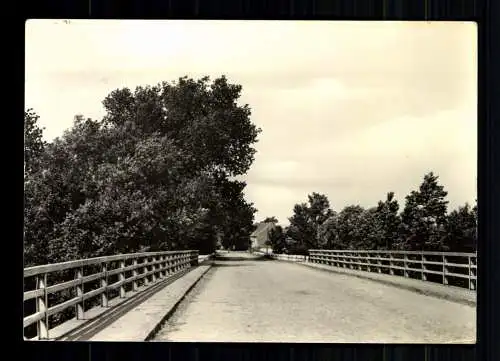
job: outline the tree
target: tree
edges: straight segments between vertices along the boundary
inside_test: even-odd
[[[387,250],[394,249],[399,237],[399,230],[401,221],[398,213],[399,209],[399,205],[396,199],[394,199],[394,192],[389,192],[385,201],[379,201],[376,211],[376,224],[380,229],[374,245],[375,249],[383,249]]]
[[[308,206],[304,203],[302,204],[296,204],[294,207],[294,212],[293,216],[289,220],[290,224],[288,230],[288,235],[296,241],[298,242],[299,246],[306,249],[311,248],[315,248],[315,242],[316,230],[309,217]]]
[[[76,115],[73,127],[45,147],[41,155],[40,165],[26,179],[26,198],[25,247],[30,255],[39,253],[46,258],[28,257],[30,264],[53,262],[78,258],[141,250],[183,249],[192,247],[209,252],[220,239],[242,248],[248,246],[255,210],[243,197],[245,183],[229,180],[233,176],[243,174],[250,168],[255,151],[253,145],[260,130],[251,123],[249,105],[239,106],[237,102],[242,89],[240,85],[229,84],[224,76],[210,83],[207,77],[196,81],[185,77],[172,84],[164,83],[151,87],[139,87],[133,92],[126,88],[113,91],[103,102],[107,113],[101,123]],[[37,135],[36,130],[27,133]]]
[[[282,253],[285,248],[286,248],[286,244],[285,239],[286,239],[286,235],[282,227],[278,225],[268,231],[269,244],[271,247],[274,253]]]
[[[319,247],[326,249],[338,249],[339,238],[338,231],[338,215],[334,212],[320,227],[319,232]]]
[[[243,194],[243,190],[246,186],[246,182],[224,180],[220,182],[221,192],[220,201],[218,209],[218,213],[222,220],[220,224],[221,233],[223,234],[223,243],[224,247],[233,247],[239,250],[247,250],[251,245],[250,235],[253,231],[254,215],[256,211],[252,203],[248,203],[244,198]]]
[[[443,186],[438,184],[438,177],[431,172],[423,177],[424,179],[418,191],[412,191],[406,198],[406,204],[401,216],[402,220],[400,239],[397,246],[404,249],[411,250],[443,251],[447,249],[445,242],[446,231],[447,211],[447,202],[445,198],[447,194]]]
[[[336,243],[338,249],[348,249],[352,250],[359,249],[363,249],[366,227],[362,227],[363,217],[367,216],[364,209],[358,205],[352,205],[344,208],[339,214],[337,220],[338,241]]]
[[[25,170],[25,174],[34,172],[39,165],[41,157],[45,149],[46,143],[43,139],[43,129],[38,124],[39,116],[31,108],[24,112],[24,150]]]
[[[278,222],[277,218],[273,216],[271,217],[266,217],[263,222],[266,223],[270,223],[277,224]]]
[[[329,218],[333,215],[333,211],[329,207],[329,203],[328,199],[325,195],[313,192],[311,195],[308,195],[308,203],[296,204],[294,207],[294,212],[293,217],[289,218],[290,224],[288,232],[289,236],[298,241],[301,247],[306,249],[317,248],[320,246],[321,225]]]
[[[448,215],[447,230],[446,244],[449,250],[453,252],[474,252],[477,250],[476,221],[476,217],[474,209],[470,207],[470,205],[466,203],[465,205],[453,211]]]
[[[207,170],[234,176],[246,173],[254,159],[255,150],[252,146],[257,140],[257,136],[261,131],[250,120],[251,111],[248,105],[238,106],[237,101],[241,95],[242,85],[230,84],[223,75],[209,84],[209,77],[204,77],[196,81],[185,76],[170,84],[166,82],[150,87],[137,87],[133,94],[128,88],[113,91],[103,102],[107,114],[103,121],[107,124],[121,126],[140,135],[158,132],[162,135],[166,135],[191,156],[190,161],[193,171]]]

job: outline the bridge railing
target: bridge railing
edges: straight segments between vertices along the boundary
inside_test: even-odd
[[[273,252],[272,257],[276,259],[281,260],[296,262],[306,262],[309,260],[309,256],[301,255],[280,254],[274,254]]]
[[[406,251],[339,250],[309,250],[309,262],[323,264],[331,266],[394,275],[441,283],[445,285],[454,285],[476,290],[477,272],[477,253],[430,252]]]
[[[85,318],[85,304],[89,305],[89,300],[96,302],[96,297],[100,297],[100,307],[109,307],[109,301],[115,298],[126,298],[126,293],[143,291],[164,278],[169,277],[198,264],[198,251],[192,250],[174,251],[125,254],[85,259],[60,263],[36,266],[24,269],[24,302],[35,300],[36,312],[26,315],[26,303],[23,324],[24,329],[35,324],[37,336],[33,339],[49,339],[49,318],[74,308],[76,319],[81,320]],[[53,297],[57,294],[66,293],[67,300],[60,302],[63,297]],[[56,304],[49,304],[51,300]]]

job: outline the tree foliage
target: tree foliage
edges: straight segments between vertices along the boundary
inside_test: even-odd
[[[477,206],[471,207],[466,203],[465,205],[451,212],[448,217],[446,243],[450,251],[457,252],[475,252],[477,248]]]
[[[399,243],[399,247],[406,250],[428,250],[439,251],[446,250],[448,247],[445,243],[447,216],[447,207],[448,201],[445,200],[447,193],[442,185],[439,185],[437,176],[430,172],[424,176],[424,180],[417,191],[412,191],[406,198],[406,202],[401,216],[402,220],[401,227],[401,235]]]
[[[308,195],[308,203],[296,204],[294,207],[294,214],[289,219],[290,225],[287,232],[289,236],[296,241],[298,247],[308,249],[313,248],[317,248],[321,242],[321,227],[329,218],[333,216],[333,212],[330,208],[330,205],[328,199],[325,195],[314,192],[310,195]]]
[[[42,140],[41,130],[37,125],[38,116],[31,110],[25,113],[25,146],[27,174],[25,180],[25,263],[36,264],[126,252],[195,248],[203,252],[212,252],[218,241],[242,249],[248,246],[256,209],[244,199],[245,183],[234,180],[234,176],[245,174],[253,161],[255,152],[253,147],[260,130],[251,123],[249,105],[237,105],[243,87],[229,83],[224,76],[211,82],[208,77],[197,80],[184,77],[173,83],[164,82],[155,86],[138,87],[133,91],[127,88],[114,90],[103,101],[106,113],[101,122],[75,116],[73,127],[47,145]]]
[[[295,241],[298,246],[291,246],[285,241],[285,246],[292,252],[299,252],[300,250],[317,248],[345,250],[349,249],[372,250],[410,250],[475,252],[477,248],[477,204],[473,207],[467,204],[447,214],[447,193],[438,181],[438,176],[431,172],[424,176],[420,187],[406,196],[404,209],[399,213],[399,205],[393,192],[388,192],[385,199],[378,202],[377,206],[365,209],[359,205],[350,205],[345,207],[338,213],[330,209],[328,200],[326,196],[315,193],[308,196],[308,203],[295,204],[290,222],[290,226],[285,230],[285,240],[289,237]],[[282,247],[276,247],[277,252]]]
[[[279,253],[284,252],[282,251],[286,249],[286,245],[285,238],[286,240],[286,235],[283,229],[280,225],[276,225],[276,226],[269,230],[268,235],[270,245],[274,253]]]
[[[44,151],[46,143],[43,139],[43,128],[40,127],[38,123],[39,117],[32,109],[25,110],[24,119],[24,150],[25,170],[25,174],[34,172],[40,162],[40,158]]]

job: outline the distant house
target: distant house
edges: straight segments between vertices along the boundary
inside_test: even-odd
[[[270,222],[262,222],[257,224],[257,228],[255,230],[250,236],[251,240],[252,248],[261,248],[266,247],[266,243],[269,239],[268,234],[269,231],[275,227],[275,224]]]

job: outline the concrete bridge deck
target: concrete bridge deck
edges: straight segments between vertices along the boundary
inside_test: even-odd
[[[334,342],[439,343],[474,343],[476,331],[476,307],[418,293],[406,289],[346,274],[332,273],[288,262],[267,260],[241,252],[232,252],[212,261],[212,267],[202,265],[159,292],[93,336],[90,340],[143,340],[147,338],[156,341],[272,342]],[[469,291],[431,284],[425,287],[439,287],[445,292],[463,292],[465,299]],[[405,282],[413,281],[428,285],[430,283],[387,276]],[[165,320],[166,313],[175,306],[175,311]],[[184,300],[180,301],[191,287]]]

